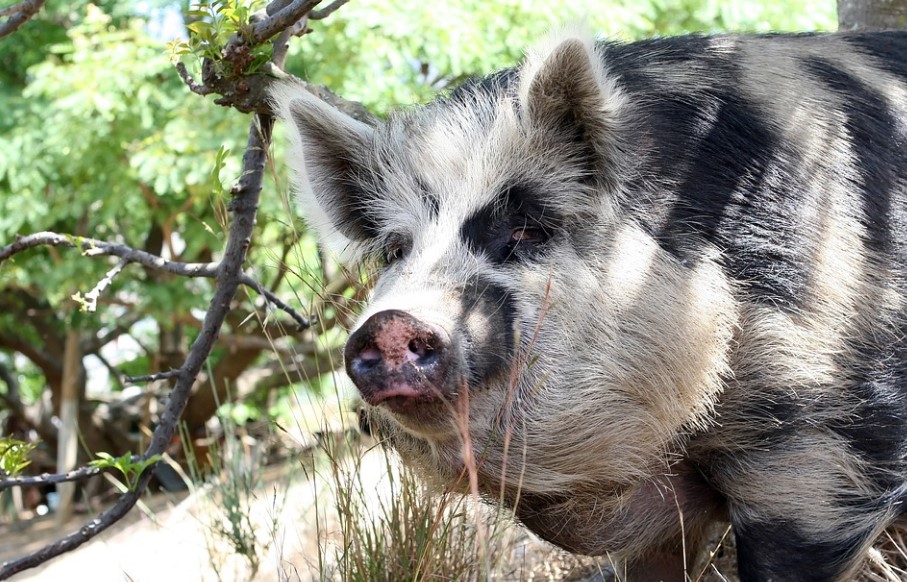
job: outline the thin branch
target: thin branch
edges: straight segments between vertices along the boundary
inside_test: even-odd
[[[175,66],[180,77],[192,92],[203,96],[213,93],[212,89],[204,85],[197,83],[188,71],[184,63],[178,62]]]
[[[39,367],[46,376],[52,375],[57,376],[62,375],[62,362],[53,354],[47,351],[42,350],[31,343],[25,340],[21,334],[8,334],[0,333],[0,346],[20,353],[26,357]]]
[[[287,260],[291,251],[295,246],[298,241],[298,237],[294,235],[290,241],[285,241],[282,253],[277,265],[275,276],[269,287],[272,292],[276,291],[287,274],[289,269],[287,264]]]
[[[311,11],[307,17],[311,20],[320,20],[325,18],[350,1],[348,0],[335,0],[331,4],[321,9]]]
[[[82,296],[82,304],[87,311],[92,312],[96,311],[97,305],[97,301],[100,295],[112,282],[114,277],[119,274],[128,263],[127,259],[123,258],[111,269],[105,275],[96,285],[91,291]]]
[[[243,265],[251,240],[261,191],[268,148],[270,144],[274,121],[270,114],[259,113],[253,118],[243,159],[241,178],[232,191],[233,198],[229,206],[234,215],[223,259],[219,265],[200,265],[211,270],[212,276],[216,277],[217,284],[200,332],[192,346],[175,384],[149,446],[141,459],[149,459],[164,452],[170,443],[180,418],[188,402],[194,383],[213,348],[239,285],[244,283]],[[6,579],[21,571],[37,566],[58,555],[73,550],[95,537],[125,516],[139,500],[154,473],[146,469],[136,482],[134,488],[120,497],[116,504],[72,534],[37,551],[0,566],[0,580]],[[34,238],[22,237],[13,244],[0,250],[0,262],[22,250],[42,244],[57,246],[80,246],[88,255],[92,249],[105,247],[101,254],[114,254],[123,258],[141,256],[139,251],[118,245],[85,245],[85,238],[73,243],[54,233],[39,233],[47,242],[40,242]],[[128,260],[154,268],[173,263],[143,252],[151,260],[149,264],[137,258]],[[120,255],[118,250],[129,249]],[[256,290],[264,288],[256,284]]]
[[[183,370],[180,368],[164,372],[147,375],[131,377],[127,376],[123,378],[124,382],[128,384],[138,384],[170,379],[179,377]]]
[[[46,441],[52,441],[56,436],[57,429],[52,423],[49,416],[43,415],[37,406],[26,406],[21,399],[19,383],[14,373],[4,363],[0,361],[0,379],[8,386],[5,394],[0,393],[0,401],[4,402],[12,413],[22,421],[35,430],[40,438]]]
[[[261,392],[290,385],[294,383],[309,381],[322,375],[337,369],[342,365],[343,357],[343,344],[321,351],[317,350],[310,353],[298,353],[288,361],[281,359],[275,360],[261,367],[248,371],[237,379],[237,395],[240,399],[248,396],[254,392]]]
[[[0,479],[0,491],[15,487],[34,486],[40,486],[73,481],[80,481],[107,471],[112,468],[102,468],[87,466],[65,473],[52,474],[46,473],[40,475]],[[140,457],[135,457],[136,461]]]
[[[272,56],[272,62],[281,62],[285,61],[289,48],[289,42],[290,38],[307,30],[308,17],[303,17],[289,28],[280,33],[273,43],[274,49]]]
[[[243,274],[240,278],[240,282],[244,285],[252,288],[276,307],[287,313],[297,324],[297,331],[305,330],[311,326],[311,320],[305,318],[258,282],[247,275]]]
[[[6,8],[0,9],[0,18],[8,17],[7,21],[0,24],[0,38],[10,35],[35,16],[45,3],[45,0],[24,0],[18,4]]]
[[[159,256],[124,245],[85,237],[81,237],[46,231],[18,237],[14,243],[0,249],[0,263],[27,249],[40,246],[55,246],[71,248],[80,248],[86,256],[116,256],[133,263],[137,263],[150,268],[187,277],[215,277],[218,263],[186,263],[167,260]]]
[[[124,517],[139,500],[152,477],[154,471],[146,470],[137,481],[134,489],[124,494],[117,500],[116,504],[85,524],[81,529],[24,557],[4,563],[0,568],[0,580],[6,579],[19,572],[34,567],[62,554],[75,549],[96,536]]]
[[[278,10],[273,14],[255,23],[251,36],[251,40],[252,44],[258,44],[289,28],[305,16],[316,6],[322,1],[320,0],[292,0],[289,4]]]
[[[18,380],[15,374],[2,362],[0,362],[0,378],[7,386],[6,394],[0,394],[0,398],[3,398],[14,411],[18,413],[24,410],[24,406],[20,398],[20,388]]]
[[[109,372],[110,376],[121,390],[125,387],[123,374],[105,357],[99,352],[92,354],[95,357],[102,363]]]
[[[121,336],[129,332],[133,326],[146,316],[144,313],[139,315],[127,316],[118,318],[118,324],[103,334],[84,340],[80,348],[83,354],[92,354],[96,355],[102,347]]]
[[[57,246],[71,248],[81,248],[84,255],[93,257],[106,255],[120,257],[124,262],[137,263],[149,268],[191,278],[217,278],[223,262],[195,263],[187,263],[167,260],[159,256],[118,243],[112,243],[96,239],[68,235],[45,231],[17,238],[15,242],[0,249],[0,263],[25,250],[40,246]],[[308,320],[248,275],[241,274],[240,283],[253,289],[276,307],[285,312],[295,321],[300,329],[306,329],[310,324]]]

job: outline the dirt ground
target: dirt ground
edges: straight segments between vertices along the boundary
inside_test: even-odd
[[[85,580],[90,579],[94,582],[119,581],[202,581],[219,579],[211,567],[213,553],[221,563],[222,580],[247,580],[249,572],[244,560],[226,550],[218,540],[212,539],[205,496],[210,492],[200,490],[192,494],[177,495],[160,493],[144,499],[144,510],[135,508],[120,522],[85,545],[38,568],[20,573],[11,579],[16,582],[33,581]],[[91,517],[77,514],[62,527],[58,527],[52,514],[7,527],[0,535],[0,561],[5,561],[38,549],[45,544],[77,529]],[[282,488],[290,499],[297,496],[292,484],[288,489],[286,476],[272,470],[260,492]],[[273,577],[265,577],[269,565],[265,557],[258,577],[263,580],[277,580],[275,568],[270,568]],[[266,511],[267,499],[258,499],[250,510],[254,515]],[[293,511],[289,502],[283,511]]]
[[[325,519],[324,491],[301,470],[291,470],[285,466],[266,469],[262,482],[249,506],[249,512],[269,547],[262,552],[259,570],[253,578],[248,563],[222,540],[212,534],[211,491],[201,490],[184,495],[158,494],[145,499],[146,511],[135,509],[122,521],[87,544],[38,568],[23,572],[12,578],[13,582],[71,580],[157,582],[236,581],[313,581],[319,579],[318,540],[330,518]],[[521,530],[516,530],[522,541],[514,546],[525,566],[514,580],[607,580],[585,561],[569,557],[536,540]],[[79,514],[62,528],[57,528],[52,515],[8,526],[0,534],[0,562],[23,555],[80,527],[89,517]],[[384,466],[385,460],[377,459],[371,464],[377,472]],[[321,521],[314,517],[321,510]]]

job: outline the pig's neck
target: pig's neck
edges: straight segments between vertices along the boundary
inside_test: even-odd
[[[702,536],[704,527],[723,516],[724,508],[722,498],[711,489],[696,469],[686,461],[681,461],[670,467],[671,471],[627,488],[615,489],[604,483],[600,490],[569,491],[559,495],[513,495],[507,500],[522,523],[545,540],[572,552],[591,555],[612,554],[632,559],[660,552],[670,553],[681,548],[673,547],[685,539],[690,547],[695,545],[694,540]]]

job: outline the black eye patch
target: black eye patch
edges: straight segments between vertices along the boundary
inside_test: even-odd
[[[544,251],[548,243],[558,231],[561,221],[552,211],[544,206],[532,189],[525,186],[512,186],[502,190],[496,199],[474,213],[464,221],[460,231],[460,236],[470,250],[477,254],[483,254],[496,263],[521,262],[538,258]]]

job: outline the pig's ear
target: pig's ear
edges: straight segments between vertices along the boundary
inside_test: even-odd
[[[602,57],[597,50],[592,35],[578,29],[555,32],[529,52],[520,72],[520,95],[521,107],[531,128],[543,132],[558,142],[576,144],[583,154],[592,154],[600,161],[613,155],[616,141],[616,129],[624,98],[616,84],[606,73]]]
[[[275,113],[285,122],[289,139],[287,156],[299,202],[308,222],[316,231],[324,244],[343,257],[350,259],[358,256],[358,247],[374,237],[376,227],[370,211],[375,197],[373,190],[363,178],[370,175],[368,157],[372,144],[374,128],[346,115],[309,93],[300,83],[283,81],[275,84],[269,89]]]

